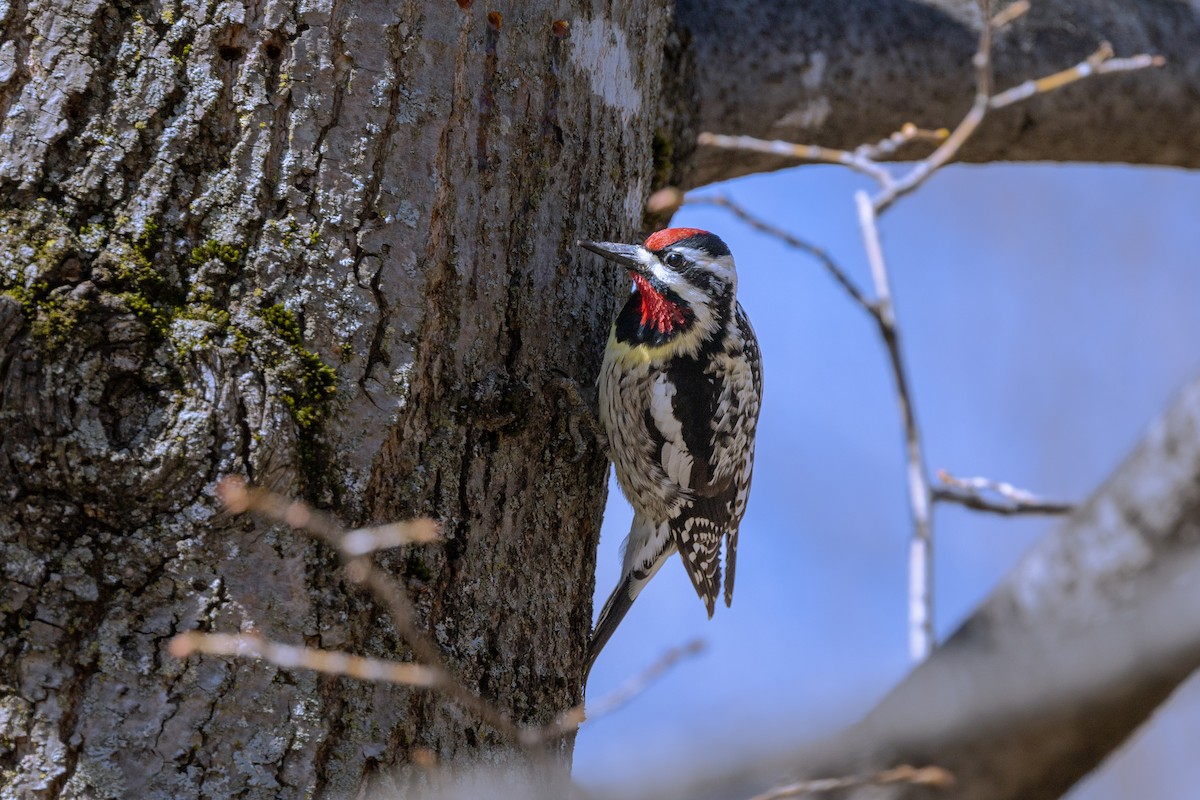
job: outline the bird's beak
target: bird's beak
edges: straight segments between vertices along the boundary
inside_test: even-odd
[[[644,266],[638,256],[640,247],[636,245],[607,242],[596,242],[580,240],[575,243],[581,247],[629,269],[639,272],[644,272]]]

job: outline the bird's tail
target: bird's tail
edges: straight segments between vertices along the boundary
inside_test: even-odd
[[[600,652],[612,636],[642,590],[675,549],[666,524],[656,526],[636,513],[629,534],[624,545],[624,552],[622,577],[602,608],[592,633],[585,669],[585,680]]]
[[[591,636],[584,675],[589,674],[596,659],[615,631],[631,607],[640,589],[633,586],[632,575],[626,574],[622,578],[603,606]]]

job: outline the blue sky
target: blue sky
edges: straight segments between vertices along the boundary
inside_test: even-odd
[[[756,328],[764,354],[765,390],[753,490],[742,528],[735,602],[709,622],[679,563],[667,564],[640,598],[596,665],[588,692],[597,698],[674,645],[702,635],[709,646],[624,710],[586,725],[576,742],[576,775],[585,786],[663,779],[666,764],[716,767],[745,753],[812,738],[854,721],[907,672],[906,553],[909,525],[898,409],[882,345],[871,322],[812,260],[787,250],[716,208],[684,207],[672,223],[714,230],[728,243],[739,265],[740,297]],[[1080,500],[1111,471],[1180,387],[1200,372],[1200,225],[1195,224],[1200,176],[1175,170],[1096,166],[1004,165],[948,168],[886,215],[881,228],[930,468],[1001,479],[1053,498]],[[714,186],[764,217],[827,249],[864,287],[870,285],[852,200],[855,188],[869,188],[863,179],[837,167],[805,167]],[[940,636],[951,632],[1053,520],[998,518],[943,505],[936,511],[936,623]],[[1072,800],[1118,800],[1134,792],[1162,800],[1191,798],[1200,779],[1200,686],[1191,686],[1120,756],[1074,792]],[[632,514],[613,482],[600,543],[597,609],[618,579],[620,545]]]

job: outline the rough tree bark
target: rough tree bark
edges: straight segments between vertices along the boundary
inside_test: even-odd
[[[206,657],[179,663],[164,655],[165,641],[182,630],[252,628],[285,640],[387,655],[403,653],[383,616],[338,579],[332,554],[277,530],[255,528],[217,513],[211,489],[219,476],[236,473],[284,492],[304,494],[352,522],[431,514],[444,521],[446,544],[390,557],[462,678],[522,722],[543,723],[579,701],[606,465],[594,446],[578,464],[555,397],[544,388],[556,367],[586,382],[594,375],[622,276],[581,268],[572,239],[633,236],[651,183],[652,134],[668,20],[667,3],[320,2],[114,4],[34,1],[1,4],[0,165],[0,379],[3,383],[0,530],[0,785],[3,798],[349,797],[379,768],[407,763],[417,747],[445,760],[495,754],[496,734],[435,696]]]
[[[577,236],[631,237],[643,224],[642,204],[653,184],[701,182],[778,164],[692,153],[699,128],[852,144],[883,135],[924,108],[938,125],[953,120],[969,100],[971,32],[965,2],[857,4],[798,4],[794,18],[761,17],[769,2],[681,3],[682,35],[671,33],[669,2],[395,2],[305,1],[105,4],[95,0],[0,0],[0,566],[0,797],[342,797],[377,781],[420,781],[406,766],[420,747],[446,762],[509,757],[493,732],[434,696],[211,658],[171,661],[162,647],[179,630],[252,628],[282,639],[385,655],[404,652],[377,608],[343,585],[329,551],[218,513],[210,490],[218,476],[235,472],[282,491],[304,494],[351,522],[429,513],[445,520],[446,545],[388,556],[462,678],[521,721],[542,722],[578,700],[605,467],[594,447],[576,464],[559,405],[544,387],[553,367],[590,381],[622,278],[581,268],[570,244]],[[1001,73],[1065,66],[1107,35],[1117,47],[1164,51],[1180,70],[1118,80],[1138,96],[1098,108],[1157,118],[1141,149],[1093,124],[1065,145],[1052,120],[1086,121],[1104,89],[1084,85],[1037,104],[1009,139],[983,137],[974,157],[1122,159],[1194,165],[1196,107],[1164,104],[1195,91],[1195,14],[1186,4],[1101,5],[1055,0],[1000,49]],[[785,58],[763,60],[761,21],[798,36],[771,40]],[[1071,26],[1048,22],[1066,9]]]

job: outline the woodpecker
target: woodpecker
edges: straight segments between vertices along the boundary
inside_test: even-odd
[[[611,328],[599,379],[600,419],[620,488],[634,509],[634,518],[623,548],[622,577],[601,611],[590,641],[588,671],[640,592],[671,555],[678,551],[691,581],[711,619],[721,583],[720,553],[722,541],[726,542],[725,604],[732,603],[739,525],[745,513],[752,474],[756,427],[762,396],[761,358],[757,340],[745,311],[736,298],[737,278],[731,251],[717,235],[695,228],[670,228],[652,234],[641,244],[581,241],[577,245],[627,269],[635,287]]]

